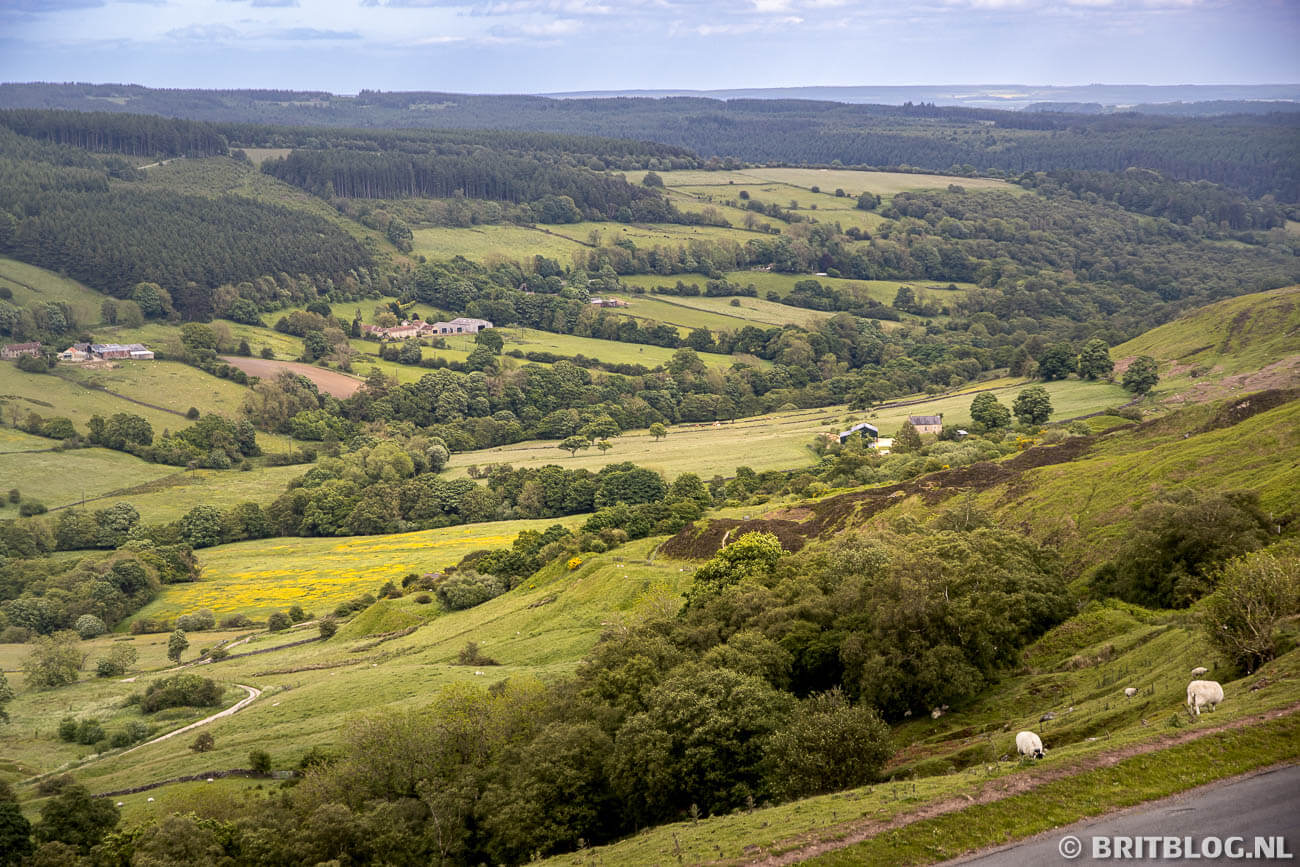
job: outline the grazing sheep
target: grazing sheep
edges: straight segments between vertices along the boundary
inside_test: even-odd
[[[1203,666],[1199,666],[1191,670],[1191,677],[1196,678],[1208,673],[1208,669]]]
[[[1124,689],[1125,696],[1131,698],[1135,696],[1138,692],[1137,688],[1130,687]]]
[[[940,707],[934,707],[931,712],[931,717],[936,720],[942,716],[944,712]]]
[[[1217,704],[1223,701],[1224,693],[1221,685],[1217,681],[1192,680],[1187,687],[1187,706],[1192,714],[1199,716],[1201,706],[1208,706],[1211,711],[1215,710]]]
[[[1043,714],[1040,718],[1040,722],[1045,722],[1050,721],[1055,719],[1055,713],[1050,711]]]
[[[1037,759],[1042,759],[1046,750],[1043,746],[1042,742],[1038,735],[1029,731],[1020,731],[1016,737],[1016,746],[1019,754],[1023,756],[1032,756]]]

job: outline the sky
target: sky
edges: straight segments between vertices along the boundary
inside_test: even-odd
[[[283,88],[349,94],[365,89],[505,93],[643,89],[709,89],[830,85],[1036,84],[1247,84],[1300,82],[1300,0],[730,0],[0,0],[0,81],[71,81],[193,88]]]

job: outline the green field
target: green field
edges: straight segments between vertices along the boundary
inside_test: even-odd
[[[63,745],[52,739],[57,720],[67,713],[109,714],[129,690],[142,688],[150,669],[162,668],[166,634],[132,638],[141,648],[142,675],[135,685],[98,681],[86,674],[80,684],[45,693],[25,690],[20,675],[9,675],[19,697],[8,706],[13,724],[0,731],[0,752],[22,758],[5,771],[6,778],[24,777],[71,764],[78,778],[97,793],[168,778],[206,767],[243,767],[252,748],[269,750],[276,768],[290,768],[309,748],[336,745],[349,720],[378,708],[418,707],[429,703],[441,687],[456,683],[482,686],[509,677],[544,677],[570,673],[607,624],[633,615],[641,606],[675,598],[690,578],[675,562],[646,560],[659,538],[630,544],[615,553],[589,557],[578,571],[550,570],[511,592],[466,611],[440,615],[437,605],[419,605],[412,596],[378,603],[328,641],[224,662],[199,671],[222,682],[255,685],[266,693],[246,710],[210,725],[217,748],[201,757],[190,751],[184,736],[123,755],[117,752],[81,765],[90,748]],[[471,540],[495,538],[528,526],[547,526],[550,521],[485,524],[411,535],[411,539],[450,540],[443,548],[414,544],[406,549],[377,547],[398,537],[319,540],[278,540],[209,550],[213,573],[228,550],[233,569],[246,569],[252,555],[259,569],[315,568],[318,557],[353,578],[345,596],[376,590],[387,578],[398,578],[411,568],[433,567],[473,546]],[[179,808],[186,787],[119,797],[129,821]],[[263,632],[233,653],[277,647],[316,633],[309,627],[272,635]],[[502,665],[483,669],[450,664],[469,639]],[[0,645],[0,665],[12,672],[28,649],[21,645]],[[186,661],[224,635],[193,632]],[[415,632],[377,645],[367,636],[419,625]],[[85,644],[93,661],[113,639],[106,637]],[[316,604],[307,598],[281,595],[273,604]],[[168,587],[168,592],[192,590],[210,582],[193,585]],[[299,549],[278,556],[273,548],[286,544]]]
[[[101,306],[106,297],[76,281],[47,270],[8,258],[0,257],[0,286],[10,289],[13,295],[11,303],[21,307],[40,301],[61,301],[70,304],[79,327],[88,328],[97,325],[102,319]],[[57,346],[58,351],[64,349],[66,345]]]
[[[566,356],[584,355],[608,363],[640,364],[651,367],[667,364],[677,350],[664,347],[558,334],[525,328],[504,328],[499,330],[505,339],[505,350],[518,349],[522,351],[544,351]],[[699,352],[699,357],[708,367],[728,368],[743,357]],[[744,362],[763,367],[768,363],[745,355]]]
[[[621,298],[629,303],[628,308],[619,308],[619,312],[634,317],[676,325],[683,328],[707,328],[714,331],[737,331],[747,325],[766,326],[780,326],[788,324],[811,327],[835,314],[801,308],[750,297],[721,298],[622,293],[605,293],[611,297]],[[653,285],[676,285],[661,281]]]
[[[746,465],[757,471],[793,468],[813,464],[817,459],[808,446],[814,436],[843,411],[843,407],[795,411],[713,425],[709,423],[674,425],[665,439],[657,442],[644,431],[633,431],[611,440],[613,447],[606,455],[593,448],[573,456],[557,447],[559,441],[531,441],[495,448],[453,454],[445,472],[454,477],[464,477],[468,466],[504,463],[517,467],[532,467],[554,464],[570,469],[583,468],[594,471],[612,463],[629,461],[657,471],[669,479],[690,471],[708,479],[716,473],[731,476],[737,465]]]
[[[953,858],[970,849],[999,843],[1114,808],[1297,756],[1296,716],[1234,736],[1228,750],[1219,735],[1166,754],[1159,752],[1125,763],[1138,765],[1131,788],[1117,789],[1116,773],[1103,769],[1086,776],[1102,757],[1119,749],[1158,750],[1165,735],[1220,725],[1294,703],[1299,697],[1300,651],[1293,651],[1258,672],[1282,687],[1251,692],[1252,677],[1224,683],[1226,699],[1216,712],[1189,723],[1183,706],[1188,669],[1207,660],[1198,631],[1156,614],[1150,623],[1116,616],[1116,631],[1106,636],[1119,652],[1106,663],[1074,671],[1055,669],[1011,677],[972,708],[896,728],[896,743],[910,759],[931,758],[941,768],[946,757],[965,749],[978,752],[987,743],[987,762],[916,778],[896,761],[884,773],[898,775],[879,784],[728,815],[658,826],[614,844],[542,861],[552,865],[636,865],[658,863],[738,865],[825,842],[835,849],[844,836],[869,822],[916,821],[930,814],[927,808],[953,798],[969,800],[990,789],[1009,793],[1052,780],[1062,796],[1051,802],[1054,812],[1043,817],[1034,792],[894,830],[816,862],[839,865],[931,863]],[[1040,732],[1049,751],[1046,759],[1027,766],[995,757],[1014,752],[1014,732],[1025,727]],[[1048,708],[1056,710],[1059,721],[1043,726],[1037,716]],[[1128,701],[1121,690],[1130,683],[1141,689],[1140,696]],[[1196,756],[1220,755],[1223,761],[1195,762]],[[1057,629],[1068,632],[1086,618],[1078,618]],[[1181,714],[1181,727],[1171,729],[1168,719]],[[968,815],[988,816],[981,825],[964,818]],[[1089,785],[1072,785],[1073,774]],[[1196,765],[1197,773],[1188,773],[1188,761]],[[1059,636],[1050,632],[1039,645]]]
[[[205,414],[213,412],[229,417],[238,417],[248,391],[246,387],[229,380],[218,378],[181,362],[161,361],[149,362],[126,362],[113,367],[69,363],[59,365],[56,370],[58,376],[84,386],[104,388],[125,398],[166,407],[184,415],[188,408],[195,407]],[[166,426],[172,429],[187,425],[185,418],[173,418]]]
[[[807,189],[815,185],[832,194],[837,187],[854,197],[866,190],[885,197],[901,191],[928,189],[945,189],[951,184],[957,184],[968,190],[986,190],[1015,191],[1020,189],[1002,180],[941,175],[866,171],[846,169],[818,169],[758,167],[733,171],[686,170],[657,172],[667,187],[733,185],[741,189],[745,184],[778,183]],[[641,183],[645,173],[632,172],[627,177],[634,183]]]
[[[1212,378],[1256,371],[1300,353],[1300,286],[1292,286],[1269,291],[1240,296],[1191,311],[1178,319],[1158,327],[1112,349],[1111,355],[1118,360],[1140,355],[1151,355],[1161,364],[1162,387],[1167,388],[1180,380],[1193,381],[1208,376]]]
[[[319,614],[327,613],[340,603],[375,590],[388,579],[399,583],[406,574],[439,571],[455,564],[470,551],[508,546],[520,530],[541,530],[557,523],[570,526],[581,521],[580,516],[561,519],[486,523],[380,536],[333,538],[281,538],[224,545],[199,552],[203,578],[195,583],[169,585],[139,616],[169,617],[206,607],[221,615],[239,612],[258,619],[296,603]]]
[[[102,496],[148,483],[177,472],[177,468],[146,462],[129,454],[98,448],[63,451],[28,451],[0,455],[0,484],[5,492],[16,487],[25,499],[39,501],[49,508],[75,505],[84,499],[90,501]],[[5,499],[0,505],[0,520],[17,517],[19,508]],[[101,508],[113,502],[87,502],[87,508]],[[44,440],[48,447],[56,444],[55,440]]]
[[[551,234],[533,228],[511,225],[486,225],[470,228],[427,228],[413,230],[413,252],[434,259],[448,259],[459,255],[471,260],[490,263],[495,260],[524,262],[536,255],[543,255],[567,266],[571,264],[574,252],[583,249],[583,245],[563,236]]]
[[[816,409],[775,412],[762,416],[721,423],[687,423],[668,427],[668,437],[657,442],[644,431],[630,431],[611,441],[614,447],[605,455],[593,448],[572,456],[558,448],[558,441],[533,441],[452,455],[445,471],[454,477],[466,476],[468,466],[504,463],[517,467],[553,464],[565,467],[597,470],[612,462],[629,461],[654,469],[670,479],[688,471],[708,478],[717,473],[729,476],[739,464],[756,470],[791,469],[814,464],[818,459],[808,446],[819,435],[838,432],[859,421],[871,421],[884,436],[893,436],[909,415],[943,414],[945,424],[970,425],[969,407],[976,390],[991,389],[1003,405],[1009,406],[1016,394],[1030,383],[1019,380],[1004,379],[975,385],[951,395],[934,398],[914,397],[906,405],[854,412],[841,405]],[[1126,402],[1130,395],[1114,384],[1070,380],[1043,384],[1053,401],[1053,421],[1089,413]]]
[[[271,467],[259,465],[248,471],[234,470],[184,470],[174,467],[163,468],[170,474],[153,483],[141,485],[97,504],[101,507],[120,499],[128,500],[136,507],[144,521],[168,521],[177,519],[196,506],[209,505],[226,509],[243,502],[252,501],[265,506],[283,493],[288,482],[306,472],[310,465]],[[281,442],[288,443],[287,437]]]

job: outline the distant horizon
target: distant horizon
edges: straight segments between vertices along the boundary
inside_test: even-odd
[[[1197,80],[1241,87],[1300,81],[1300,4],[1286,0],[924,0],[906,4],[882,0],[282,0],[16,0],[0,4],[0,80],[16,82],[135,82],[157,88],[318,90],[349,95],[365,90],[511,94],[842,87],[845,79],[869,80],[876,87],[975,87],[990,82],[1045,82],[1039,87],[1083,87],[1076,82],[1135,81],[1157,88]]]

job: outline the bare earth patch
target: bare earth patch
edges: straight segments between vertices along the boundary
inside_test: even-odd
[[[222,360],[250,375],[254,375],[264,378],[272,378],[285,370],[305,377],[314,383],[320,391],[340,399],[349,397],[358,391],[363,382],[359,378],[340,372],[326,369],[303,363],[234,356],[222,356]]]

